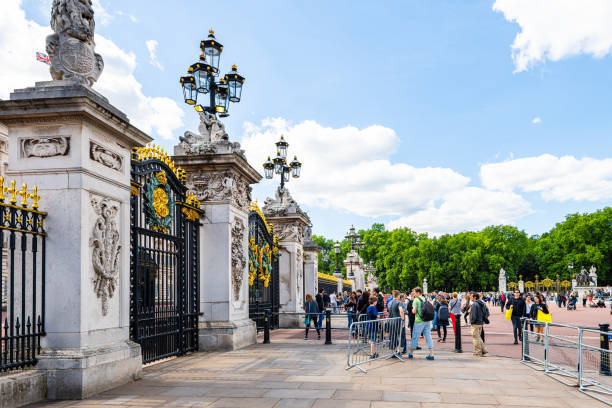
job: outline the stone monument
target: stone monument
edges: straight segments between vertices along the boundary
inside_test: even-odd
[[[46,223],[47,233],[45,335],[42,339],[42,350],[37,368],[46,374],[47,399],[80,399],[107,390],[139,377],[142,364],[140,346],[129,340],[130,314],[130,148],[146,145],[152,139],[130,124],[126,115],[110,104],[106,98],[90,88],[98,78],[103,68],[102,58],[94,52],[94,28],[93,11],[90,0],[54,0],[51,13],[51,26],[56,33],[47,37],[47,50],[50,56],[52,81],[36,83],[34,87],[14,91],[8,100],[0,101],[0,121],[7,132],[9,143],[8,176],[31,185],[37,184],[39,194],[45,197],[45,208],[49,214]]]
[[[505,293],[507,290],[507,278],[506,271],[502,268],[500,268],[499,275],[499,291]]]
[[[278,187],[274,198],[267,198],[262,209],[268,222],[273,226],[274,234],[278,237],[281,256],[279,260],[279,270],[280,294],[279,311],[284,312],[303,312],[304,301],[303,296],[304,284],[303,267],[304,232],[306,227],[310,225],[310,219],[293,198],[287,188]],[[285,324],[293,325],[298,323],[300,319],[298,316],[282,316],[279,320],[281,326]]]
[[[522,275],[519,275],[518,288],[518,289],[520,293],[524,293],[524,282],[522,278]]]
[[[304,229],[304,241],[303,245],[304,261],[304,293],[313,295],[313,298],[318,290],[318,254],[321,250],[318,246],[312,239],[312,224],[308,224]]]
[[[201,114],[200,135],[187,131],[173,151],[176,164],[187,171],[187,187],[196,194],[206,215],[203,220],[200,232],[200,303],[199,342],[200,350],[234,350],[256,342],[256,325],[249,317],[248,290],[248,216],[251,199],[251,184],[257,183],[262,177],[254,168],[249,165],[239,143],[230,142],[219,120],[211,114]]]
[[[597,277],[596,268],[592,265],[590,269],[589,268],[590,285],[593,286],[597,287]]]
[[[427,278],[424,278],[423,281],[423,286],[422,291],[423,289],[423,294],[428,294],[428,283]]]
[[[53,80],[72,80],[84,85],[91,86],[97,81],[104,67],[103,58],[95,52],[94,33],[95,28],[94,13],[91,0],[54,0],[51,13],[51,27],[55,33],[46,38],[46,50],[50,60],[50,72]]]

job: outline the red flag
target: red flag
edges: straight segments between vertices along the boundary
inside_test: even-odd
[[[36,60],[44,63],[48,65],[50,65],[50,61],[49,57],[45,54],[40,52],[36,52]]]

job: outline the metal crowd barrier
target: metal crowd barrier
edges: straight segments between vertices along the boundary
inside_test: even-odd
[[[347,361],[347,370],[357,366],[364,373],[368,372],[360,365],[378,360],[392,358],[397,358],[401,361],[404,361],[399,352],[401,337],[401,330],[405,330],[401,317],[373,320],[360,320],[351,324],[348,340]]]
[[[599,324],[600,329],[544,322],[527,319],[523,319],[523,331],[522,362],[569,386],[577,386],[580,391],[607,404],[612,406],[612,374],[610,366],[610,352],[609,348],[611,337],[608,323]],[[543,333],[537,333],[535,329],[537,324],[543,326]]]

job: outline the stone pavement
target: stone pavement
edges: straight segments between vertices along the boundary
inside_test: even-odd
[[[359,408],[425,408],[442,406],[450,408],[521,407],[527,406],[591,408],[604,407],[601,403],[530,368],[513,359],[498,357],[477,358],[468,353],[458,354],[442,350],[433,361],[424,360],[424,354],[417,354],[415,359],[402,362],[395,360],[378,361],[367,366],[368,374],[363,374],[356,368],[346,372],[346,344],[337,343],[328,347],[317,341],[287,340],[268,345],[258,344],[238,351],[221,353],[198,353],[185,357],[170,360],[145,368],[143,379],[83,401],[68,401],[39,403],[31,406],[70,407],[99,407],[103,406],[140,407],[203,407],[278,408],[287,407],[340,408],[344,407]]]

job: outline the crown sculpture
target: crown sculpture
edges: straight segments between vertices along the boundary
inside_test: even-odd
[[[91,0],[53,0],[50,25],[55,34],[49,35],[46,40],[46,49],[51,63],[50,70],[51,75],[54,80],[73,80],[87,86],[92,86],[99,77],[104,67],[104,63],[102,57],[94,52],[95,45],[94,40],[94,13]]]

